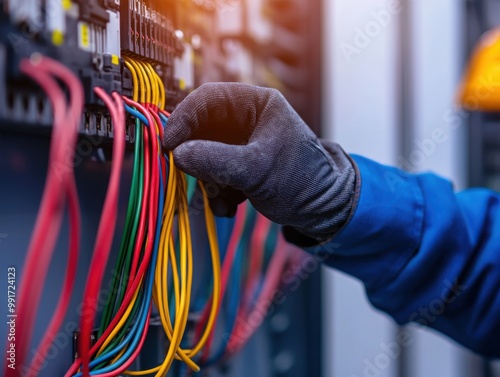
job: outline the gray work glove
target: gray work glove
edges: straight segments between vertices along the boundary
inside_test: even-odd
[[[210,83],[202,86],[189,95],[173,112],[165,129],[163,147],[168,150],[174,150],[174,161],[181,170],[203,181],[217,184],[220,189],[217,195],[211,198],[211,205],[216,216],[234,215],[237,205],[247,197],[257,210],[272,221],[287,226],[285,233],[295,243],[301,243],[300,236],[319,242],[332,236],[349,218],[353,204],[356,181],[356,175],[353,163],[337,144],[320,141],[277,90],[236,83]]]

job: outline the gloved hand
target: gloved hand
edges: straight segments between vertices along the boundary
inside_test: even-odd
[[[211,205],[216,216],[234,215],[237,205],[247,197],[257,210],[272,221],[290,227],[302,235],[321,241],[333,235],[348,219],[353,205],[356,181],[354,164],[337,144],[325,142],[320,143],[318,139],[278,91],[237,83],[212,83],[203,85],[188,96],[173,112],[165,129],[163,145],[166,150],[174,150],[174,161],[181,170],[203,181],[217,184],[220,188],[219,194],[211,199]]]

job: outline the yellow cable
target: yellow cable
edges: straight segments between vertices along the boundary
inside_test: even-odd
[[[126,351],[127,350],[125,346],[118,354],[118,355],[115,356],[115,358],[113,358],[110,364],[112,364],[116,363],[117,360],[121,358]]]
[[[170,233],[172,229],[174,208],[172,207],[178,196],[172,197],[175,193],[184,193],[183,198],[186,203],[184,207],[178,208],[179,215],[184,214],[181,219],[185,219],[189,220],[188,214],[187,199],[184,194],[186,190],[175,186],[177,186],[178,177],[185,178],[179,174],[173,162],[173,155],[170,151],[169,159],[170,163],[169,170],[169,178],[167,186],[167,202],[164,213],[164,220],[161,237],[162,251],[166,248],[169,250],[169,256],[171,259],[176,307],[177,314],[181,305],[179,298],[180,294],[179,289],[179,274],[177,270],[177,264],[174,245],[172,237],[166,237]],[[162,292],[158,294],[162,296],[158,300],[160,303],[159,313],[160,311],[163,326],[167,336],[171,341],[173,332],[168,305],[168,297],[166,297],[168,290],[167,286],[168,276],[163,276],[159,284],[163,286]],[[184,222],[180,221],[178,226],[180,235],[181,250],[185,250],[186,239],[184,229]],[[179,357],[186,362],[191,369],[199,371],[199,367],[193,362],[179,349]],[[161,271],[167,271],[164,265]],[[176,319],[180,318],[176,313]]]
[[[129,371],[129,370],[122,372],[122,374],[136,376],[141,376],[151,374],[155,374],[159,369],[159,367],[156,367],[151,369],[139,371]]]
[[[162,80],[158,74],[151,65],[152,64],[147,63],[154,74],[154,77],[158,86],[159,90],[159,97],[157,106],[161,109],[163,110],[165,107],[166,94],[165,93],[165,88],[164,84]]]
[[[146,100],[146,85],[141,71],[137,64],[133,59],[128,58],[124,61],[128,61],[133,67],[136,73],[139,80],[139,89],[140,91],[139,102],[144,104]]]
[[[162,364],[156,368],[140,371],[128,371],[123,374],[139,376],[153,374],[158,377],[166,376],[175,358],[184,361],[188,367],[196,372],[200,370],[197,364],[191,359],[203,348],[214,326],[217,308],[220,300],[220,263],[215,220],[210,208],[205,188],[200,184],[204,201],[205,219],[210,248],[214,281],[213,285],[212,304],[208,321],[203,333],[198,342],[192,349],[184,350],[180,346],[187,328],[193,283],[193,249],[191,228],[187,195],[187,184],[185,175],[174,166],[173,152],[169,151],[169,170],[162,219],[158,257],[154,274],[153,298],[159,314],[162,326],[170,344]],[[155,105],[164,106],[165,97],[163,84],[151,65],[126,58],[125,63],[130,70],[134,81],[134,95],[136,100],[140,95],[140,102],[147,103],[152,100]],[[119,323],[100,348],[98,355],[102,353],[124,326],[136,302],[143,280],[137,289],[131,302]],[[171,272],[175,307],[175,319],[170,317],[168,290]],[[173,235],[176,213],[177,215],[177,231],[179,242],[179,265],[177,259]],[[157,134],[159,133],[159,125],[155,122]]]
[[[192,349],[184,350],[180,347],[187,325],[190,305],[193,280],[193,251],[192,238],[187,197],[187,185],[185,175],[175,167],[171,150],[169,156],[169,175],[167,183],[166,199],[163,214],[160,238],[159,254],[155,274],[154,290],[153,297],[159,313],[163,329],[170,342],[169,348],[161,365],[155,368],[142,371],[128,371],[123,374],[139,376],[153,374],[157,377],[166,376],[175,358],[182,360],[194,371],[199,371],[199,367],[191,360],[204,346],[214,326],[216,313],[220,298],[220,283],[221,285],[219,250],[214,216],[211,211],[205,189],[200,182],[200,185],[204,201],[205,219],[210,247],[214,279],[212,305],[207,324],[199,341]],[[169,270],[172,274],[172,282],[174,286],[175,320],[170,317],[168,290]],[[179,239],[179,249],[180,265],[178,266],[173,236],[174,218],[177,212],[177,231]],[[159,97],[156,92],[153,97],[159,101]],[[150,78],[155,77],[149,69]]]
[[[189,254],[187,251],[187,241],[185,237],[185,219],[181,203],[178,216],[180,237],[179,236],[180,246],[180,261],[181,283],[181,291],[180,304],[178,308],[176,308],[176,320],[174,326],[171,343],[164,361],[156,375],[156,377],[163,377],[170,368],[175,356],[175,354],[179,348],[181,340],[187,324],[187,317],[184,313],[189,307],[187,287],[188,289],[188,283],[187,279],[189,264],[188,260]]]
[[[150,80],[151,87],[152,93],[152,102],[151,102],[154,106],[158,106],[160,94],[155,72],[151,65],[147,63],[143,62],[141,62],[142,65],[147,73]]]
[[[155,74],[156,80],[158,84],[159,88],[159,102],[158,107],[163,110],[165,109],[166,93],[164,84],[161,78],[158,74],[148,62],[147,65],[148,63]]]
[[[175,246],[172,238],[171,237],[169,248],[169,256],[171,260],[174,289],[175,309],[177,314],[178,309],[180,306],[180,284],[179,273],[177,264],[177,260],[175,250]],[[168,328],[170,332],[173,332],[172,322],[170,316],[169,300],[167,296],[168,292],[165,285],[164,295],[165,303],[165,314],[167,321]]]
[[[185,350],[188,356],[193,357],[200,351],[207,341],[208,337],[214,326],[218,304],[220,299],[220,288],[221,282],[220,267],[220,257],[219,250],[216,227],[214,216],[210,207],[207,194],[203,185],[200,181],[199,183],[204,199],[204,209],[211,254],[212,260],[213,275],[214,285],[212,299],[212,305],[207,325],[197,345],[190,350]]]
[[[206,221],[212,260],[212,265],[214,277],[214,285],[212,305],[207,325],[197,345],[193,349],[187,350],[183,350],[186,355],[193,358],[202,348],[206,342],[210,333],[214,326],[218,304],[220,297],[220,286],[221,282],[220,269],[220,262],[219,251],[216,227],[214,217],[210,207],[206,191],[200,181],[200,185],[204,200],[205,219]],[[183,174],[182,179],[185,183],[185,177]],[[180,192],[185,194],[185,189]],[[183,351],[178,354],[182,356]],[[190,236],[187,238],[190,240]]]
[[[130,64],[130,63],[125,56],[124,61],[124,65],[128,68],[132,75],[133,85],[133,100],[136,102],[140,101],[139,100],[139,86],[137,74],[134,67]]]
[[[138,286],[130,303],[122,317],[116,326],[101,346],[97,354],[98,357],[106,348],[111,342],[115,336],[125,324],[132,310],[137,299],[137,297],[141,288],[142,281],[142,277],[140,283]]]
[[[188,256],[188,267],[186,280],[182,276],[181,280],[187,281],[186,294],[187,294],[186,307],[181,311],[177,309],[182,307],[182,302],[177,303],[176,310],[176,322],[180,320],[182,326],[183,325],[187,324],[192,286],[192,247],[187,198],[186,194],[187,186],[184,174],[176,169],[176,171],[180,183],[178,188],[179,196],[179,206],[178,210],[179,214],[178,218],[179,226],[179,238],[181,246],[181,251],[187,252]],[[197,365],[191,361],[185,353],[180,347],[180,340],[176,357],[186,362],[191,369],[196,370],[200,368]],[[174,251],[172,242],[172,265],[176,264],[175,252]],[[167,319],[169,317],[169,313],[167,310]],[[174,276],[174,284],[175,282],[175,274]]]
[[[138,70],[138,73],[140,77],[142,75],[144,81],[145,87],[145,101],[144,103],[150,104],[151,102],[151,85],[146,72],[144,68],[140,62],[134,60],[133,62],[135,63]]]

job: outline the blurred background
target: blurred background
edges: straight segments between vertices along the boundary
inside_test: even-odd
[[[488,30],[500,24],[500,2],[483,0],[397,1],[325,1],[323,36],[323,135],[340,143],[347,151],[367,156],[381,162],[412,171],[433,171],[452,180],[457,190],[472,186],[487,186],[498,189],[498,159],[495,154],[500,138],[500,117],[495,113],[465,112],[456,106],[457,93],[470,56],[481,35]],[[382,368],[365,368],[376,363],[378,356],[387,352],[383,345],[395,340],[400,329],[386,316],[370,309],[360,283],[345,275],[324,268],[324,376],[419,376],[499,376],[500,364],[489,363],[433,332],[410,325],[408,329],[412,335],[412,345],[402,348],[402,354]],[[431,143],[435,130],[442,130],[444,136],[441,143]]]

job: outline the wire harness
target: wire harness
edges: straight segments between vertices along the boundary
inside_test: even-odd
[[[169,113],[165,111],[166,90],[160,77],[150,63],[125,57],[124,65],[131,72],[133,84],[133,98],[123,97],[117,93],[108,94],[101,88],[95,88],[95,93],[102,101],[110,116],[114,136],[111,173],[83,296],[77,357],[64,377],[139,375],[166,376],[175,361],[182,362],[193,372],[200,372],[200,366],[210,366],[230,357],[241,349],[259,326],[243,332],[238,325],[258,316],[263,319],[263,310],[280,284],[282,273],[289,263],[292,252],[281,236],[277,226],[255,211],[247,201],[241,205],[234,220],[214,219],[204,184],[178,170],[174,163],[173,153],[162,149],[163,128],[168,126]],[[65,207],[68,207],[70,226],[69,260],[61,296],[53,318],[38,348],[38,354],[43,359],[64,319],[72,295],[78,261],[81,219],[73,166],[67,166],[67,147],[74,154],[83,106],[82,87],[75,75],[59,63],[38,55],[21,63],[21,71],[41,86],[50,99],[54,114],[54,123],[49,164],[65,166],[62,177],[49,168],[45,189],[26,260],[24,276],[30,276],[30,282],[22,280],[21,289],[18,357],[21,364],[27,361],[35,317],[50,262],[60,230]],[[90,340],[98,315],[97,301],[110,257],[117,219],[121,172],[124,159],[126,124],[134,128],[136,137],[133,159],[133,169],[125,221],[111,280],[108,298],[98,322],[97,339],[93,345]],[[158,321],[167,341],[163,359],[154,367],[142,370],[138,361],[152,320]],[[195,262],[190,207],[197,191],[202,200],[208,252]],[[213,352],[217,325],[223,326],[224,335]],[[33,360],[27,375],[33,377],[38,375],[39,367]],[[60,85],[56,79],[68,88],[69,102]],[[15,377],[15,373],[6,368],[4,376]],[[195,289],[195,275],[202,280]]]

